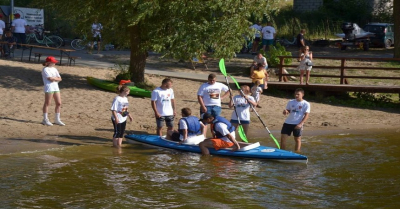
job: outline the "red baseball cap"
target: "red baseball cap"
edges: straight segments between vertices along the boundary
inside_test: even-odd
[[[132,81],[130,80],[121,80],[119,83],[119,85],[123,85],[127,83],[130,83]]]
[[[14,15],[14,16],[19,18],[21,16],[19,15],[21,14],[17,13],[15,14]]]
[[[46,58],[46,62],[57,63],[58,61],[52,56],[50,56]]]

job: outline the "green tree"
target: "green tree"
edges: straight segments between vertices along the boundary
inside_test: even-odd
[[[281,0],[254,0],[250,1],[244,0],[216,0],[202,1],[180,0],[155,0],[151,1],[139,0],[36,0],[42,5],[57,12],[57,14],[74,22],[78,31],[87,32],[92,22],[96,19],[104,26],[103,34],[105,39],[111,40],[118,45],[130,47],[131,52],[130,61],[130,69],[133,81],[140,82],[144,81],[144,70],[148,50],[160,52],[168,56],[187,60],[212,48],[215,57],[231,58],[235,52],[240,50],[244,42],[243,36],[252,36],[249,19],[260,20],[272,10],[276,9],[276,3]]]

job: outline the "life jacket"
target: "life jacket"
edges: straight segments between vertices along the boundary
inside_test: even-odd
[[[187,116],[189,117],[181,118],[186,122],[188,129],[187,128],[188,133],[188,137],[190,135],[197,135],[201,134],[201,128],[199,120],[200,119],[195,116]],[[183,129],[180,129],[178,130],[181,135],[183,135]]]
[[[211,129],[214,133],[217,138],[221,138],[225,136],[221,134],[223,133],[221,133],[217,131],[216,132],[215,125],[218,123],[222,123],[226,124],[229,131],[230,132],[231,132],[235,131],[235,127],[226,119],[220,116],[216,116],[213,122],[212,121]]]

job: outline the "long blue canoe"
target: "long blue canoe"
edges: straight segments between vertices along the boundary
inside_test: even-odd
[[[212,148],[209,148],[211,155],[217,155],[233,157],[260,159],[272,160],[281,161],[300,162],[307,163],[308,159],[306,156],[295,153],[288,151],[283,150],[270,147],[262,146],[257,142],[249,145],[242,148],[238,151],[233,152],[229,149],[224,149],[216,150]],[[125,137],[128,143],[139,143],[165,148],[177,150],[198,153],[202,153],[198,145],[188,144],[179,144],[173,141],[167,140],[165,138],[155,135],[135,134],[125,135]]]

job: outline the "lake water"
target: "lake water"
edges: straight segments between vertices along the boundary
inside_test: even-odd
[[[0,208],[199,208],[203,209],[208,208],[400,208],[400,151],[399,132],[375,135],[358,135],[350,134],[304,137],[302,152],[310,158],[308,164],[286,163],[218,157],[202,157],[198,154],[180,152],[147,147],[143,145],[125,145],[121,152],[107,145],[63,146],[42,151],[29,152],[0,155]],[[273,146],[270,138],[260,140],[261,144]],[[289,147],[293,148],[292,139]]]

